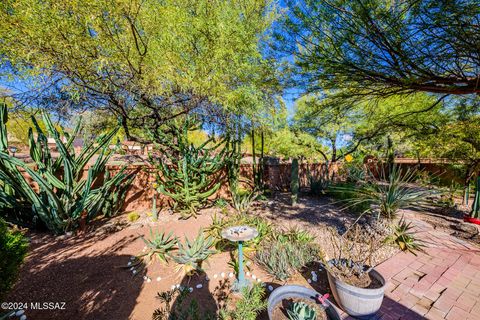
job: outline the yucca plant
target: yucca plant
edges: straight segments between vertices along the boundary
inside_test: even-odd
[[[6,125],[8,119],[6,106],[2,105],[0,109],[0,176],[3,186],[0,196],[0,200],[4,205],[13,197],[16,204],[20,202],[27,203],[30,208],[29,219],[33,221],[39,218],[46,227],[57,234],[78,228],[81,222],[86,223],[101,213],[111,195],[117,192],[132,175],[125,174],[125,168],[121,169],[113,178],[107,171],[101,180],[106,164],[112,154],[108,147],[112,139],[118,131],[118,127],[108,133],[98,138],[96,142],[84,146],[81,152],[77,156],[73,149],[73,142],[76,135],[81,131],[81,120],[77,124],[72,135],[64,134],[66,142],[62,141],[60,133],[55,127],[46,113],[42,116],[49,135],[55,139],[59,155],[55,160],[49,151],[47,135],[40,127],[33,116],[32,122],[36,130],[36,140],[31,127],[29,132],[30,156],[34,162],[35,168],[9,155],[7,151],[8,143]],[[22,171],[26,172],[39,187],[38,192],[26,181]],[[96,154],[96,161],[89,167],[86,178],[83,177],[85,167]],[[116,207],[120,204],[121,200],[117,199]]]
[[[171,252],[177,249],[178,240],[177,237],[173,236],[173,231],[167,234],[164,232],[156,231],[154,232],[150,227],[150,239],[142,238],[147,248],[147,253],[141,256],[147,257],[146,258],[151,261],[156,257],[159,261],[167,263],[170,256],[171,258]]]
[[[347,206],[358,207],[366,206],[368,211],[376,210],[376,215],[377,219],[383,217],[391,219],[395,217],[398,210],[414,205],[420,205],[426,203],[427,197],[432,195],[433,191],[429,190],[421,189],[412,185],[416,177],[416,171],[408,169],[404,171],[394,164],[388,173],[383,169],[380,174],[380,179],[372,180],[364,183],[354,189],[353,198],[346,199]],[[341,191],[341,187],[337,191]]]
[[[307,304],[303,302],[294,302],[291,306],[291,307],[287,309],[287,313],[290,320],[316,320],[317,318],[316,310],[314,308]]]
[[[415,255],[417,251],[422,251],[424,245],[422,241],[417,238],[413,229],[414,228],[411,222],[407,222],[402,215],[402,217],[394,228],[393,232],[388,238],[387,236],[386,242],[396,244],[400,250],[404,251],[409,252]]]
[[[202,264],[212,255],[217,251],[210,248],[214,245],[214,239],[210,237],[205,237],[201,230],[196,237],[193,241],[192,241],[187,238],[186,237],[184,242],[178,242],[178,252],[173,256],[173,260],[179,265],[177,270],[181,270],[183,275],[190,276],[198,272],[202,271]]]

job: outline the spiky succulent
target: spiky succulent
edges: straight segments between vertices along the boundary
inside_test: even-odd
[[[178,241],[177,237],[174,237],[172,232],[167,234],[164,232],[156,231],[154,232],[150,227],[150,239],[146,239],[144,236],[142,239],[145,243],[147,247],[147,252],[145,255],[147,259],[151,260],[156,257],[160,260],[158,261],[168,262],[168,257],[170,256],[170,252],[176,249]]]
[[[314,308],[303,302],[296,302],[292,304],[292,305],[288,310],[287,308],[287,313],[290,320],[316,320],[317,318],[316,312]]]
[[[190,276],[197,272],[202,270],[202,265],[204,261],[208,259],[211,255],[215,253],[216,251],[210,248],[214,245],[214,239],[210,237],[205,237],[201,230],[196,238],[192,241],[187,238],[186,237],[184,242],[178,244],[178,250],[177,254],[173,257],[174,261],[179,264],[179,270],[182,270],[185,275]]]
[[[387,237],[386,241],[392,243],[397,244],[401,251],[406,251],[414,254],[415,256],[417,251],[421,251],[424,246],[423,242],[416,237],[411,222],[406,222],[403,216],[398,223],[394,228],[393,232],[391,236]]]

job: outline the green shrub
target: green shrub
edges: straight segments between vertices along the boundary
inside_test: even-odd
[[[127,216],[127,218],[129,222],[133,222],[137,221],[140,217],[139,213],[135,212],[130,212]]]
[[[285,281],[291,277],[294,273],[313,261],[319,260],[321,255],[318,247],[314,243],[291,242],[282,240],[278,238],[276,240],[265,242],[255,254],[255,261],[267,271],[271,275],[281,281]]]
[[[267,301],[265,299],[265,290],[260,284],[256,283],[251,287],[246,287],[242,289],[242,298],[237,301],[233,309],[231,310],[222,309],[220,312],[220,319],[225,320],[256,320],[259,313],[265,309],[267,305]]]
[[[0,302],[5,295],[11,288],[17,278],[19,269],[27,253],[28,247],[28,243],[24,236],[19,232],[10,230],[5,222],[0,217],[0,296]]]

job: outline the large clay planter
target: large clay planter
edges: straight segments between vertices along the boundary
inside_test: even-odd
[[[334,297],[339,307],[345,311],[349,315],[359,319],[368,319],[374,316],[381,306],[384,296],[384,291],[386,282],[382,275],[373,269],[370,272],[370,276],[376,278],[382,285],[382,287],[373,289],[367,288],[359,288],[348,284],[336,278],[327,270],[328,281]]]
[[[309,300],[313,300],[321,294],[311,289],[302,286],[294,285],[287,285],[276,288],[271,294],[268,300],[268,315],[270,320],[275,320],[271,318],[275,307],[285,299],[293,298]],[[327,306],[325,310],[330,320],[341,320],[340,314],[328,299],[324,301]]]

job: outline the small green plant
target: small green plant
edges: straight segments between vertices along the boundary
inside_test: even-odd
[[[254,258],[257,263],[261,266],[271,275],[281,281],[285,281],[288,279],[297,271],[308,264],[316,260],[320,259],[321,254],[319,249],[315,244],[311,243],[287,242],[276,239],[278,240],[269,241],[263,244],[255,254]]]
[[[204,313],[200,312],[199,304],[195,298],[187,299],[189,291],[188,288],[179,288],[168,291],[157,293],[157,297],[164,306],[155,310],[152,316],[152,320],[213,320],[216,318],[210,313],[206,312]]]
[[[287,311],[288,316],[290,320],[316,320],[317,318],[316,310],[309,305],[303,302],[296,302],[291,305],[291,306]]]
[[[242,298],[238,300],[232,310],[224,309],[220,310],[219,318],[222,320],[256,320],[260,312],[261,312],[266,308],[267,302],[265,299],[265,290],[260,284],[256,283],[251,287],[246,287],[242,289]]]
[[[202,271],[202,264],[212,255],[217,251],[210,248],[214,245],[214,239],[211,237],[205,237],[201,230],[196,238],[192,242],[186,237],[184,242],[178,242],[178,250],[177,254],[173,256],[174,261],[179,265],[178,270],[181,270],[184,275],[190,276],[197,272]]]
[[[215,201],[215,207],[220,208],[226,208],[228,206],[228,202],[224,198],[220,198]]]
[[[403,216],[398,223],[394,228],[392,235],[388,236],[385,242],[393,243],[397,245],[400,249],[400,250],[409,252],[415,255],[417,251],[422,251],[424,245],[422,241],[417,238],[413,229],[411,222],[406,222]]]
[[[279,232],[278,231],[273,233],[272,237],[278,241],[282,243],[291,242],[302,244],[309,244],[313,242],[315,238],[312,234],[305,230],[301,230],[298,226],[293,226]]]
[[[177,250],[178,238],[174,237],[172,232],[165,234],[165,232],[154,231],[154,233],[150,227],[150,239],[142,238],[147,248],[147,252],[144,256],[151,261],[155,257],[157,257],[159,261],[167,263],[172,251]]]
[[[232,204],[234,209],[240,214],[244,214],[248,213],[249,210],[258,197],[260,193],[258,191],[254,190],[255,191],[249,191],[235,190],[231,192],[232,194]]]
[[[135,212],[131,212],[127,215],[127,219],[129,222],[133,222],[137,221],[140,217],[139,213],[138,213],[134,211]]]
[[[11,288],[17,278],[19,269],[27,253],[28,247],[28,242],[25,238],[19,231],[11,230],[4,221],[0,217],[0,296],[0,301],[3,301],[3,297]]]

